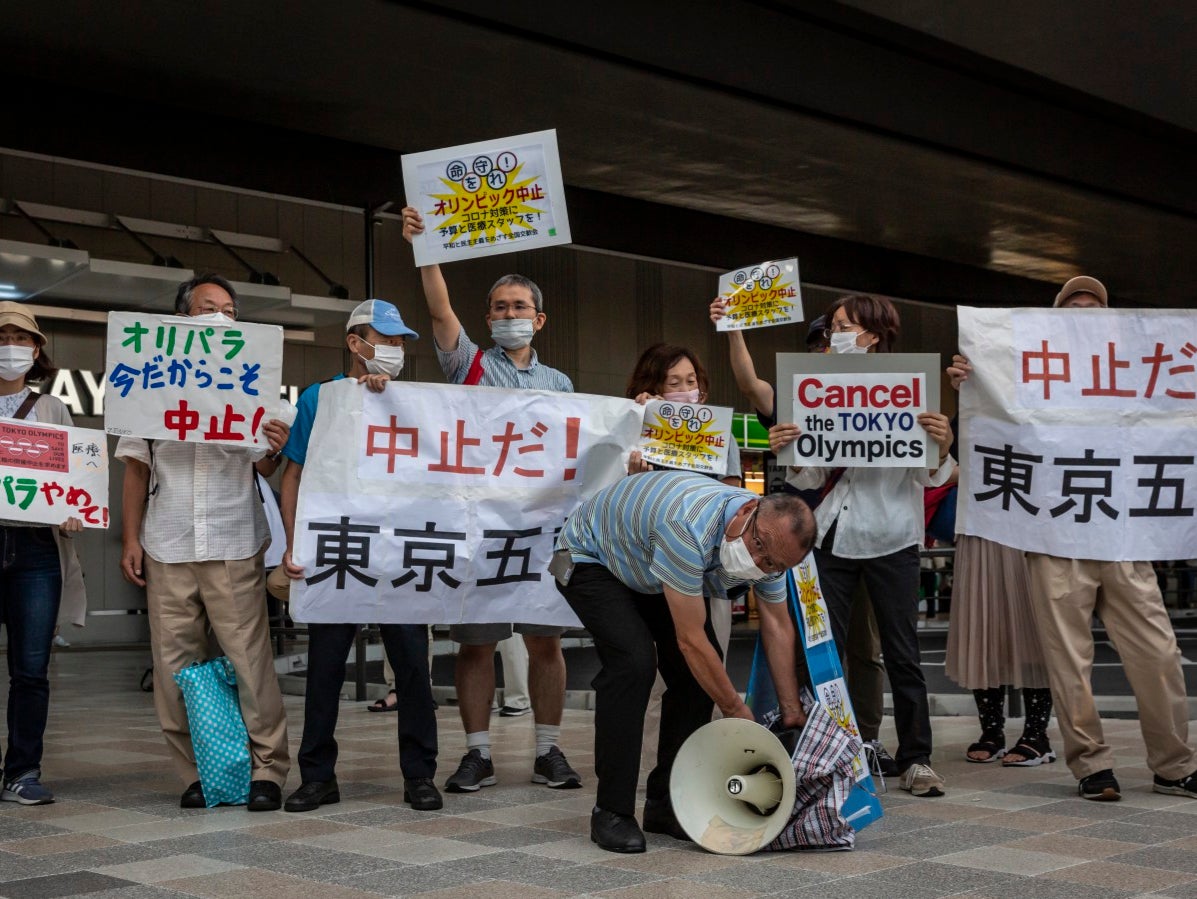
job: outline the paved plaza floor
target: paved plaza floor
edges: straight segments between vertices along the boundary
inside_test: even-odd
[[[314,899],[410,895],[491,899],[597,895],[615,897],[927,897],[1084,899],[1149,895],[1197,898],[1197,801],[1153,794],[1136,721],[1106,720],[1106,734],[1117,752],[1124,797],[1120,803],[1090,803],[1076,798],[1074,782],[1062,762],[1026,770],[965,763],[962,749],[977,736],[974,718],[935,717],[936,769],[947,777],[946,797],[914,800],[891,783],[884,820],[862,832],[854,852],[720,857],[667,837],[649,835],[647,854],[626,857],[598,850],[588,839],[588,815],[593,802],[592,712],[567,710],[562,747],[586,780],[582,790],[554,791],[529,783],[534,733],[530,716],[492,721],[498,784],[473,795],[447,795],[443,812],[416,813],[403,804],[392,714],[366,714],[363,703],[344,702],[339,730],[341,802],[308,814],[250,813],[242,808],[183,810],[176,805],[182,786],[168,766],[150,695],[136,689],[147,654],[126,652],[65,652],[53,659],[52,705],[43,780],[58,793],[58,803],[33,809],[0,802],[0,897],[159,897],[310,897]],[[453,770],[465,747],[455,707],[442,706],[440,783]],[[301,697],[286,697],[292,752],[296,753],[303,717]],[[295,768],[287,789],[299,786]]]

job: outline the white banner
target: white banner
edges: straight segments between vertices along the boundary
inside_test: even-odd
[[[728,272],[720,276],[718,294],[726,302],[725,315],[716,322],[717,331],[741,330],[803,321],[804,315],[800,291],[798,258],[769,260]]]
[[[1092,309],[959,309],[960,347],[975,369],[960,391],[962,470],[956,529],[1025,550],[1067,557],[1109,560],[1169,560],[1190,558],[1197,543],[1197,364],[1197,313]]]
[[[167,316],[133,312],[110,312],[107,336],[104,419],[106,432],[114,435],[264,448],[268,445],[260,426],[279,412],[284,331],[279,326],[234,322],[220,315],[199,317]]]
[[[407,202],[424,216],[426,230],[412,240],[416,266],[569,243],[571,239],[555,133],[554,129],[402,156],[401,162]]]
[[[732,408],[718,407],[664,400],[650,400],[646,405],[639,449],[645,462],[666,467],[722,476],[727,473],[729,443],[735,439],[731,433]]]
[[[450,385],[395,383],[375,395],[349,379],[323,384],[302,478],[295,531],[295,561],[305,568],[306,579],[295,583],[291,596],[292,616],[301,622],[418,623],[513,622],[579,626],[546,570],[556,535],[576,504],[626,474],[627,457],[641,430],[643,407],[629,400],[577,394]]]
[[[107,438],[102,431],[3,418],[0,425],[0,518],[56,526],[72,516],[80,519],[85,527],[105,529],[109,523]]]

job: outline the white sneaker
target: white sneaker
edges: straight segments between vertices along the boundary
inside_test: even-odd
[[[944,778],[934,772],[930,765],[920,764],[913,764],[901,775],[900,782],[901,789],[919,797],[929,797],[944,796]]]

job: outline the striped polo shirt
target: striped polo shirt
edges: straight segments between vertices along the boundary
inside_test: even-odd
[[[660,594],[666,585],[690,597],[704,594],[704,574],[731,588],[747,582],[727,576],[719,562],[719,549],[728,523],[744,503],[757,497],[751,491],[729,486],[699,473],[663,471],[631,475],[597,493],[571,514],[558,540],[558,547],[570,549],[573,561],[601,564],[630,589],[646,594]],[[784,576],[777,574],[755,583],[758,598],[772,603],[786,600]]]
[[[507,388],[521,388],[570,392],[574,390],[571,380],[561,371],[539,363],[536,351],[532,350],[530,367],[526,369],[518,369],[501,347],[495,345],[484,352],[481,361],[484,372],[479,384],[483,386]],[[466,378],[479,347],[468,336],[462,326],[455,349],[446,351],[436,346],[438,360],[447,379],[454,384],[462,384]]]

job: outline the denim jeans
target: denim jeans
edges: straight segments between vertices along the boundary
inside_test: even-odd
[[[4,780],[11,780],[40,767],[49,701],[48,667],[61,596],[62,582],[59,555],[51,527],[0,526],[0,621],[7,634],[7,656],[10,684],[7,712],[8,750],[3,760]]]

